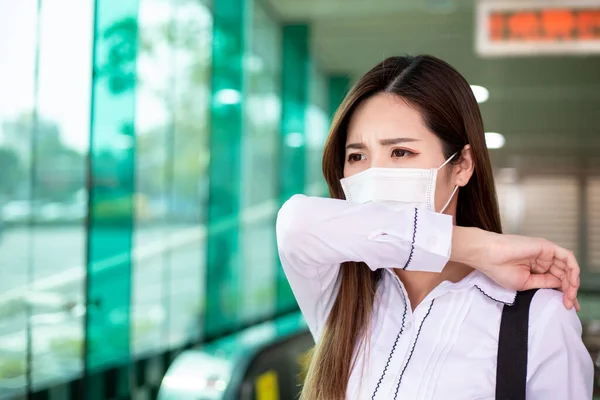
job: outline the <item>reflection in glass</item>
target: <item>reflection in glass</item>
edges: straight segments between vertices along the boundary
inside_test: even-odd
[[[167,254],[168,248],[164,246],[164,239],[168,234],[167,221],[169,165],[171,157],[169,143],[172,139],[170,101],[173,76],[172,66],[173,62],[172,45],[169,33],[172,10],[171,2],[164,0],[140,0],[138,16],[139,36],[143,44],[138,51],[135,124],[136,136],[136,162],[135,185],[136,212],[134,218],[133,248],[134,246],[132,293],[132,349],[134,353],[143,353],[160,349],[164,344],[164,326],[167,319],[163,302],[164,294],[164,276],[168,261]]]
[[[239,302],[237,298],[241,253],[239,249],[241,154],[240,144],[243,127],[241,96],[243,85],[243,56],[245,48],[245,2],[241,0],[221,0],[213,3],[214,20],[212,54],[210,125],[210,156],[208,185],[210,194],[209,205],[207,211],[206,315],[204,328],[206,336],[212,337],[238,325]]]
[[[328,100],[327,80],[325,76],[319,69],[317,64],[313,62],[310,69],[310,76],[309,80],[310,88],[309,92],[310,104],[307,109],[306,114],[306,146],[307,150],[306,173],[306,190],[309,195],[322,196],[328,195],[328,189],[322,173],[322,160],[323,150],[328,133],[329,127],[329,119],[327,114]]]
[[[171,177],[168,212],[171,249],[166,290],[168,294],[166,307],[169,318],[167,328],[167,344],[171,348],[197,340],[203,331],[202,323],[205,309],[206,215],[208,195],[210,81],[212,45],[212,16],[207,6],[201,2],[180,2],[174,17],[176,22],[174,35],[176,39],[173,96],[173,134],[171,144]]]
[[[48,386],[54,381],[63,381],[73,378],[82,372],[85,303],[83,293],[86,250],[85,218],[88,206],[87,202],[86,181],[90,131],[91,72],[93,21],[93,0],[63,0],[59,2],[42,2],[40,10],[40,32],[38,78],[38,123],[34,130],[34,168],[31,198],[35,206],[32,256],[33,260],[32,280],[36,302],[31,314],[32,384],[34,389]],[[68,11],[71,23],[65,24],[64,15]]]
[[[92,85],[92,112],[90,140],[90,203],[87,284],[88,307],[86,315],[86,365],[88,373],[96,373],[108,367],[128,362],[130,355],[131,248],[132,242],[132,224],[134,205],[133,186],[135,150],[135,131],[133,123],[135,106],[136,62],[138,44],[137,27],[137,0],[109,0],[95,3],[94,78]]]
[[[23,392],[26,383],[27,351],[31,354],[31,385],[35,389],[55,381],[64,381],[80,374],[82,370],[83,320],[83,277],[85,269],[85,238],[84,221],[87,213],[86,174],[86,159],[89,147],[89,127],[92,25],[92,1],[64,0],[60,2],[42,2],[39,11],[37,1],[0,2],[0,88],[0,263],[2,278],[0,285],[0,395]],[[72,24],[64,25],[64,15],[67,9],[72,16]]]
[[[257,1],[248,17],[252,21],[248,25],[248,38],[244,61],[246,86],[245,101],[243,108],[244,126],[242,141],[242,189],[241,198],[242,210],[241,241],[243,260],[240,266],[241,286],[239,294],[240,314],[241,322],[248,322],[274,312],[275,306],[276,249],[274,232],[276,207],[278,198],[277,186],[278,168],[277,159],[281,109],[280,97],[281,63],[281,29]]]
[[[202,302],[205,231],[203,227],[207,191],[205,178],[208,161],[207,147],[211,40],[212,19],[209,11],[202,3],[161,0],[141,0],[139,13],[140,35],[143,43],[138,56],[138,82],[136,97],[136,207],[134,238],[133,301],[133,348],[135,353],[155,352],[191,341],[199,336],[202,311]]]
[[[0,396],[24,393],[26,383],[28,335],[28,309],[25,290],[30,279],[31,262],[29,258],[32,249],[30,223],[33,206],[31,199],[31,175],[33,159],[31,144],[35,99],[35,73],[38,20],[36,0],[16,2],[0,2],[0,88],[0,173],[0,268],[2,275],[0,282],[0,373]]]

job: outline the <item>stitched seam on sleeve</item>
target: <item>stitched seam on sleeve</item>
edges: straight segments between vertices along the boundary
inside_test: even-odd
[[[403,270],[406,270],[411,262],[413,257],[414,252],[416,235],[418,219],[418,210],[419,209],[415,208],[414,216],[413,229],[413,234],[412,239],[411,248],[408,259],[404,267],[403,266]]]

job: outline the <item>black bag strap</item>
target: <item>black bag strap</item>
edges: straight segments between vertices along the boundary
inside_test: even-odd
[[[528,335],[529,313],[531,301],[537,289],[517,293],[514,305],[505,305],[503,309],[499,335],[497,366],[496,400],[526,400],[527,359],[528,353]]]

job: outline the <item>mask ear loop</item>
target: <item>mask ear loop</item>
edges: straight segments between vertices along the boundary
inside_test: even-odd
[[[458,189],[458,184],[454,189],[450,197],[447,202],[444,206],[440,212],[441,213],[443,213],[449,205]],[[449,157],[438,169],[438,171],[448,164],[458,153],[459,152],[456,152]]]
[[[448,158],[438,169],[438,171],[448,164],[458,153],[457,151],[456,153],[455,153]]]
[[[451,202],[459,187],[460,186],[456,185],[450,197],[447,202],[444,206],[440,212],[440,213],[444,213],[444,212]]]

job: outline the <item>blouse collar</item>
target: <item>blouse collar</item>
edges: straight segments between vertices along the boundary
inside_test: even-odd
[[[517,292],[513,290],[504,288],[493,281],[483,273],[477,270],[475,270],[461,280],[457,282],[444,281],[439,286],[434,289],[434,292],[440,291],[447,292],[459,292],[468,290],[472,288],[476,288],[478,293],[487,298],[502,304],[510,306],[514,304]],[[397,277],[391,268],[385,270],[397,279]]]

